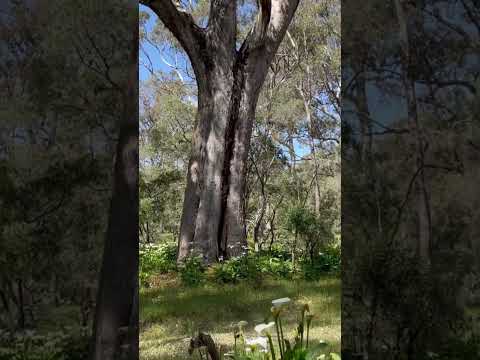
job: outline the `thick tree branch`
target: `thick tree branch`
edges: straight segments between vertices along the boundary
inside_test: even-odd
[[[148,7],[157,15],[164,25],[174,36],[179,42],[189,57],[193,67],[198,76],[204,65],[201,61],[201,57],[202,51],[205,47],[205,31],[197,25],[191,15],[182,9],[178,8],[172,0],[139,0],[140,3]]]
[[[299,0],[258,0],[258,14],[255,23],[243,43],[239,51],[239,59],[245,66],[247,75],[246,82],[246,87],[250,89],[253,93],[257,93],[261,90],[259,84],[263,84],[263,79],[268,71],[268,68],[283,38],[299,4]]]
[[[258,0],[258,14],[254,25],[242,46],[250,48],[265,47],[267,53],[275,53],[284,36],[287,29],[299,4],[299,0]]]

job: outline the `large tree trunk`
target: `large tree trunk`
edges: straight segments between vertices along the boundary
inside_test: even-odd
[[[245,220],[243,202],[245,187],[246,164],[256,103],[258,93],[249,97],[243,79],[244,75],[243,71],[234,69],[235,64],[218,72],[226,75],[207,75],[205,89],[199,93],[199,107],[184,202],[179,245],[179,261],[190,255],[201,255],[206,263],[214,262],[220,257],[238,256],[246,249]]]
[[[99,360],[116,359],[120,346],[125,345],[120,342],[121,329],[130,325],[129,321],[132,316],[132,312],[139,311],[133,307],[135,294],[138,290],[136,283],[138,275],[138,190],[136,176],[138,164],[138,152],[137,148],[138,128],[135,122],[134,126],[127,126],[121,129],[120,138],[117,148],[117,155],[114,178],[114,192],[111,204],[111,209],[106,239],[96,307],[96,314],[94,324],[94,354],[92,359]]]
[[[142,0],[143,4],[150,7],[177,39],[189,56],[195,73],[198,87],[198,110],[188,171],[178,249],[178,259],[180,263],[189,255],[200,255],[205,263],[215,262],[221,257],[225,258],[241,255],[247,248],[244,201],[247,160],[257,101],[270,64],[298,5],[298,0],[263,0],[258,2],[259,8],[257,19],[241,47],[237,51],[237,2],[233,0],[211,1],[210,14],[207,29],[198,27],[189,13],[170,0]]]
[[[138,359],[138,253],[139,219],[138,166],[139,162],[138,143],[138,32],[134,32],[133,43],[131,55],[128,82],[123,88],[122,96],[124,109],[120,123],[119,139],[117,145],[113,178],[114,184],[103,257],[93,328],[93,344],[91,360],[97,360]]]

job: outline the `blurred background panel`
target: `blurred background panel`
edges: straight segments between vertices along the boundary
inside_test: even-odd
[[[116,154],[123,124],[130,118],[137,129],[136,62],[138,12],[136,2],[118,1],[6,1],[0,4],[0,224],[0,348],[5,358],[15,358],[21,351],[27,359],[44,358],[86,359],[94,348],[92,337],[104,244],[115,217],[110,215],[110,204],[115,195],[113,184],[116,177],[114,169],[119,162]],[[138,259],[137,247],[138,241],[137,228],[131,223],[136,236],[130,236],[132,262]],[[124,282],[133,284],[136,278],[136,267],[134,263],[128,270],[133,274]],[[134,285],[129,285],[131,289],[125,297],[134,302]],[[133,171],[138,173],[138,162],[133,161]],[[128,316],[134,307],[130,305]]]
[[[343,266],[342,319],[342,351],[345,358],[374,359],[479,358],[478,336],[480,243],[478,239],[479,158],[478,78],[480,67],[477,45],[479,38],[480,10],[476,1],[373,1],[358,3],[346,0],[342,4],[342,262]]]

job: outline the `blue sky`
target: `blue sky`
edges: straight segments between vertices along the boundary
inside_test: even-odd
[[[169,68],[161,61],[158,51],[154,47],[147,43],[142,44],[143,49],[147,52],[150,59],[155,69],[169,72]],[[157,20],[157,17],[149,8],[139,4],[139,10],[150,14],[150,18],[146,26],[148,30],[153,29]],[[139,77],[140,81],[144,81],[148,79],[150,75],[149,71],[145,67],[141,65],[139,67]],[[140,53],[140,63],[147,60],[142,50]]]

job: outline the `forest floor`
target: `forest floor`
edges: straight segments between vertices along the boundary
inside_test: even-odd
[[[188,359],[189,340],[200,330],[211,335],[223,354],[234,347],[233,326],[241,320],[248,321],[245,331],[247,337],[255,337],[254,326],[263,322],[270,312],[271,300],[286,297],[292,298],[293,306],[282,318],[287,337],[293,340],[298,314],[297,305],[309,302],[311,312],[315,315],[310,332],[311,345],[315,345],[321,341],[326,341],[332,351],[340,352],[341,316],[341,285],[339,277],[327,276],[315,282],[278,280],[264,280],[261,285],[242,283],[235,285],[218,285],[210,284],[195,288],[186,288],[179,285],[175,279],[159,283],[158,287],[141,290],[140,311],[140,360],[167,360]]]

